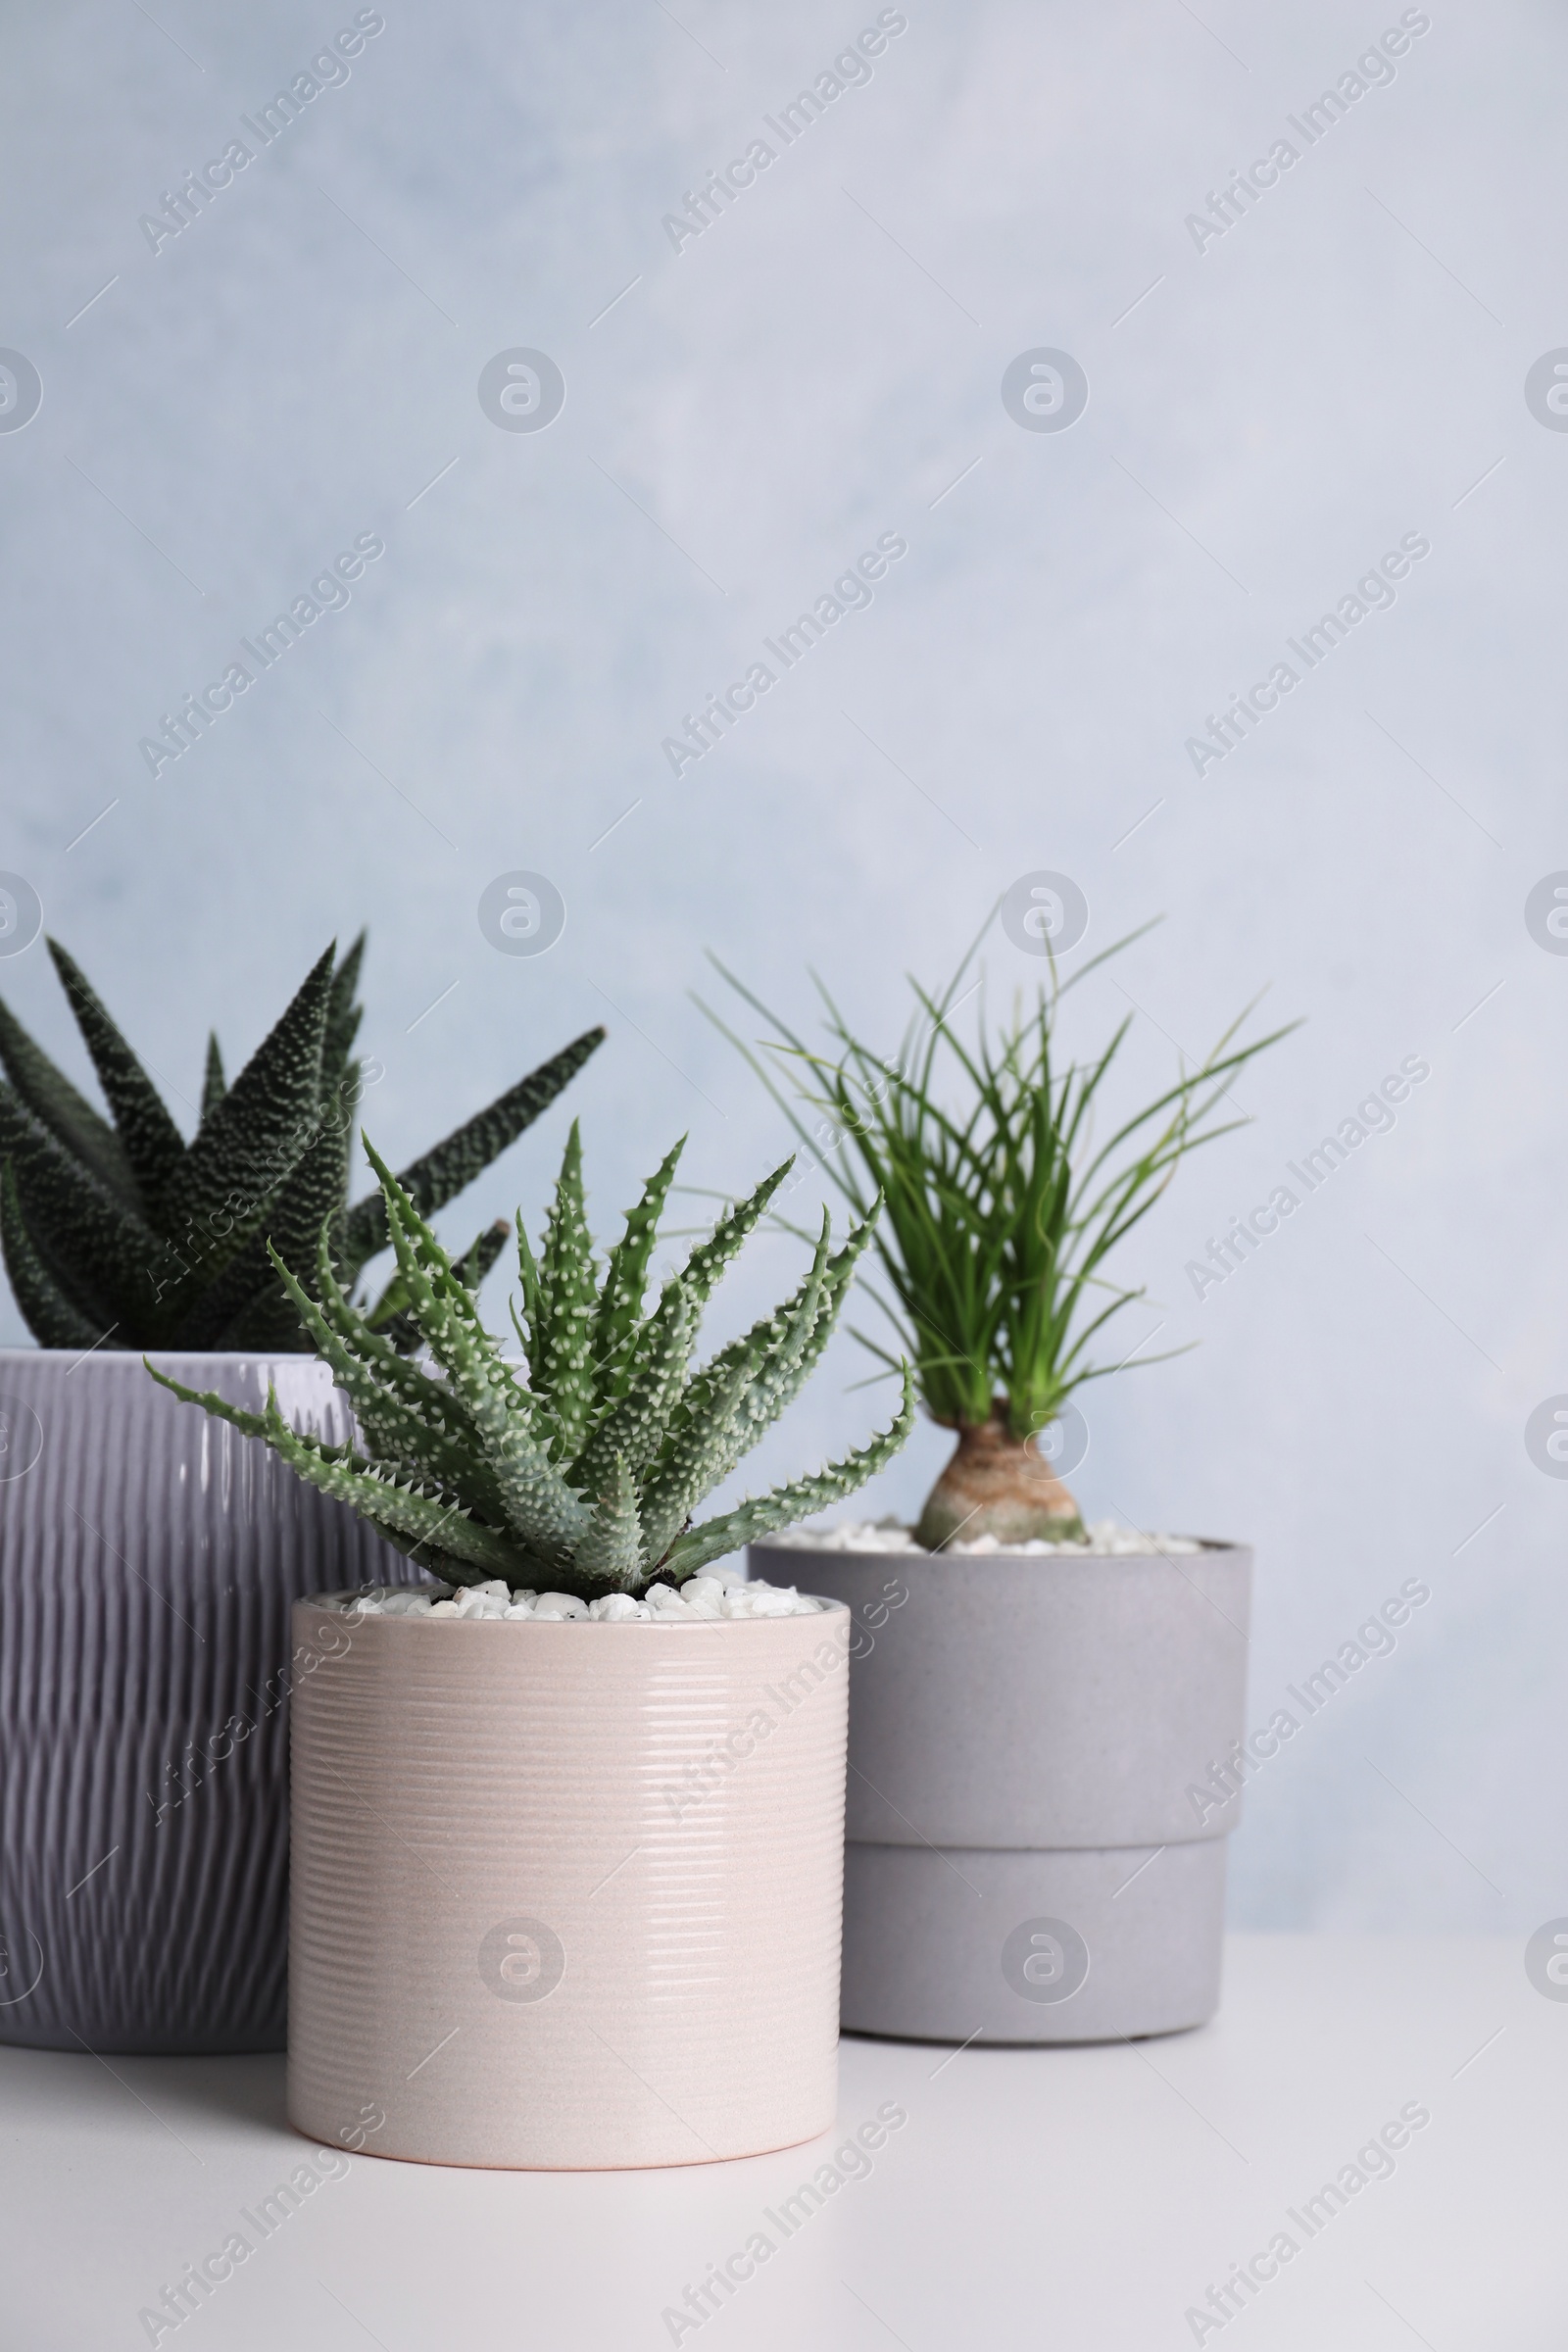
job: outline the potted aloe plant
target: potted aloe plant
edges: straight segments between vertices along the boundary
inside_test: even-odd
[[[973,954],[937,997],[915,987],[916,1010],[899,1054],[879,1059],[824,994],[831,1050],[815,1053],[726,972],[723,976],[773,1028],[760,1054],[730,1033],[804,1137],[808,1112],[824,1168],[853,1205],[880,1196],[879,1296],[929,1415],[957,1441],[914,1527],[845,1527],[752,1543],[753,1573],[800,1580],[851,1606],[860,1627],[852,1689],[843,2016],[847,2029],[923,2038],[1068,2041],[1173,2031],[1204,2020],[1218,2003],[1226,1837],[1237,1821],[1251,1555],[1245,1545],[1085,1524],[1066,1481],[1088,1446],[1076,1395],[1119,1366],[1106,1330],[1145,1291],[1119,1280],[1113,1254],[1146,1217],[1186,1156],[1240,1122],[1219,1116],[1233,1075],[1283,1033],[1238,1045],[1239,1023],[1149,1103],[1112,1117],[1107,1084],[1132,1016],[1088,1060],[1061,1059],[1055,1038],[1060,997],[1126,939],[1059,982],[1054,963],[1032,1007],[993,1027],[980,1001],[977,1043],[962,1044],[956,1024]]]
[[[416,1573],[340,1504],[290,1480],[266,1449],[224,1427],[203,1427],[144,1377],[140,1354],[243,1405],[275,1396],[287,1419],[337,1443],[352,1427],[266,1250],[308,1251],[324,1216],[348,1285],[388,1243],[381,1192],[349,1205],[349,1152],[356,1102],[377,1073],[354,1054],[363,938],[342,958],[325,952],[255,1055],[229,1084],[213,1038],[195,1131],[188,1142],[139,1060],[66,950],[50,949],[110,1113],[103,1117],[0,1004],[0,1242],[16,1300],[40,1347],[0,1353],[0,1771],[8,1804],[0,1865],[0,2040],[112,2052],[255,2050],[282,2047],[286,1976],[286,1725],[290,1684],[311,1663],[290,1652],[291,1602],[327,1580]],[[427,1214],[455,1196],[547,1106],[601,1041],[592,1030],[405,1170],[405,1186]],[[393,1348],[413,1341],[396,1276],[366,1312]],[[505,1225],[469,1251],[463,1277],[476,1284],[504,1241]]]
[[[506,1359],[408,1190],[373,1153],[404,1294],[431,1362],[409,1363],[344,1297],[323,1226],[309,1287],[273,1255],[285,1291],[357,1418],[361,1449],[293,1431],[272,1399],[257,1414],[160,1375],[167,1387],[273,1449],[305,1483],[350,1507],[440,1580],[421,1594],[375,1588],[298,1601],[295,1642],[322,1662],[295,1695],[288,2112],[301,2131],[335,2145],[373,2113],[365,2152],[449,2164],[553,2169],[698,2163],[795,2143],[829,2128],[835,2107],[849,1615],[842,1605],[703,1573],[741,1544],[848,1495],[893,1457],[913,1419],[911,1382],[891,1427],[842,1462],[692,1525],[691,1514],[800,1391],[831,1334],[876,1206],[835,1252],[825,1220],[794,1296],[695,1371],[690,1361],[702,1307],[787,1174],[788,1161],[719,1222],[647,1301],[656,1230],[681,1147],[664,1158],[601,1266],[590,1242],[574,1123],[538,1255],[517,1221],[523,1364]]]

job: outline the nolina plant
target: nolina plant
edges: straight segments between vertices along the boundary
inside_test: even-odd
[[[0,1242],[14,1296],[33,1335],[43,1347],[283,1351],[309,1348],[298,1315],[267,1257],[268,1235],[286,1255],[306,1259],[326,1217],[341,1280],[350,1291],[367,1261],[388,1246],[381,1193],[348,1205],[348,1139],[365,1073],[351,1054],[362,1011],[354,997],[365,941],[363,932],[340,961],[329,947],[244,1070],[228,1085],[216,1035],[210,1037],[197,1134],[187,1144],[149,1076],[70,956],[52,940],[48,946],[112,1115],[105,1121],[0,1003],[0,1060],[10,1084],[0,1087]],[[604,1039],[595,1027],[519,1082],[404,1171],[402,1181],[420,1211],[430,1214],[456,1196],[545,1109]],[[403,1347],[415,1340],[397,1277],[370,1311],[370,1321]],[[504,1222],[478,1236],[464,1270],[474,1286],[499,1254],[510,1230]]]
[[[1035,1003],[988,1035],[983,1004],[975,1049],[960,1045],[951,1024],[974,949],[938,997],[911,983],[917,1006],[898,1056],[882,1060],[854,1033],[819,980],[832,1051],[814,1053],[720,964],[722,976],[774,1029],[760,1057],[717,1017],[853,1206],[886,1200],[875,1246],[890,1296],[878,1292],[932,1420],[957,1432],[958,1446],[928,1497],[914,1534],[928,1548],[989,1533],[1003,1543],[1082,1538],[1079,1508],[1035,1443],[1080,1387],[1120,1367],[1094,1352],[1108,1323],[1146,1291],[1121,1285],[1105,1271],[1111,1252],[1156,1202],[1185,1154],[1245,1122],[1213,1120],[1228,1078],[1284,1033],[1233,1046],[1245,1012],[1198,1066],[1096,1143],[1093,1116],[1133,1016],[1123,1019],[1098,1056],[1059,1062],[1054,1046],[1056,1008],[1064,990],[1131,941],[1121,940],[1060,984],[1054,967]],[[944,1108],[938,1092],[953,1079],[962,1106]],[[828,1121],[808,1133],[802,1106]]]
[[[889,1461],[905,1441],[915,1409],[910,1376],[892,1427],[844,1460],[692,1527],[691,1512],[724,1479],[803,1386],[824,1348],[877,1211],[874,1200],[842,1249],[832,1252],[826,1212],[808,1272],[791,1298],[695,1372],[689,1366],[701,1309],[782,1182],[789,1160],[723,1216],[644,1312],[656,1229],[681,1150],[677,1144],[649,1182],[602,1268],[596,1262],[585,1214],[578,1130],[573,1123],[538,1256],[516,1221],[526,1372],[508,1363],[480,1321],[472,1295],[403,1186],[369,1147],[408,1308],[442,1377],[405,1359],[350,1305],[334,1273],[325,1224],[318,1239],[313,1296],[274,1250],[271,1259],[295,1310],[354,1409],[365,1452],[292,1432],[272,1396],[259,1415],[154,1374],[178,1396],[271,1445],[300,1476],[360,1511],[393,1544],[454,1585],[503,1579],[510,1587],[567,1592],[589,1600],[613,1592],[639,1595],[656,1577],[675,1586],[715,1558],[847,1496]]]

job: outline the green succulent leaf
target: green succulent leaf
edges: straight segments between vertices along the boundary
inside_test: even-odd
[[[658,1227],[686,1139],[680,1138],[649,1180],[636,1206],[626,1215],[624,1233],[610,1252],[592,1333],[591,1353],[599,1374],[601,1394],[619,1395],[626,1388],[630,1375],[623,1362],[626,1346],[641,1317],[651,1260],[658,1237]]]
[[[402,1354],[416,1350],[421,1337],[416,1319],[409,1310],[408,1294],[400,1271],[394,1271],[367,1318],[372,1328],[382,1333]],[[465,1287],[476,1296],[487,1274],[502,1254],[514,1229],[506,1220],[498,1220],[482,1230],[455,1270]]]
[[[68,1294],[89,1320],[98,1313],[100,1333],[139,1308],[147,1314],[155,1304],[160,1268],[167,1254],[162,1238],[126,1208],[27,1111],[10,1088],[0,1090],[0,1156],[12,1161],[21,1207],[36,1250],[55,1269],[71,1268]]]
[[[507,1092],[404,1171],[400,1180],[411,1201],[425,1217],[434,1213],[477,1176],[549,1106],[605,1039],[603,1026],[591,1029]],[[376,1193],[356,1204],[348,1218],[343,1263],[352,1276],[388,1243],[384,1199]]]
[[[104,1334],[67,1297],[37,1251],[26,1229],[13,1166],[8,1159],[0,1170],[0,1250],[16,1300],[32,1333],[43,1347],[85,1350],[100,1342]]]
[[[645,1554],[635,1480],[624,1457],[612,1455],[606,1481],[578,1545],[573,1563],[578,1576],[596,1582],[601,1580],[614,1590],[631,1591],[644,1580]]]
[[[220,1050],[217,1034],[214,1030],[209,1037],[204,1076],[200,1117],[201,1123],[205,1124],[221,1102],[226,1091],[226,1083]]]
[[[51,1346],[86,1328],[96,1342],[118,1348],[237,1348],[270,1355],[309,1348],[305,1329],[267,1253],[269,1239],[294,1270],[309,1268],[320,1219],[332,1217],[333,1245],[354,1270],[361,1263],[346,1235],[348,1122],[365,1081],[352,1051],[361,1015],[355,997],[365,935],[337,961],[329,950],[232,1088],[215,1035],[209,1037],[197,1138],[187,1149],[142,1066],[67,951],[51,942],[51,954],[114,1115],[106,1121],[0,1003],[0,1157],[11,1160],[15,1188],[8,1266],[19,1304],[36,1339]],[[417,1165],[423,1196],[443,1198],[541,1106],[599,1041],[595,1031]],[[487,1228],[456,1276],[474,1291],[504,1246],[504,1232]],[[419,1345],[419,1328],[396,1294],[379,1319],[388,1342],[406,1351]],[[385,1240],[384,1203],[373,1202]]]
[[[404,1394],[380,1378],[378,1360],[356,1349],[333,1325],[275,1250],[269,1251],[291,1307],[355,1412],[357,1422],[376,1460],[391,1465],[421,1483],[469,1497],[488,1521],[502,1518],[501,1494],[477,1441],[468,1430],[456,1437],[445,1414],[430,1411],[425,1397]],[[327,1256],[327,1224],[322,1222],[319,1250]]]
[[[895,1420],[866,1446],[819,1472],[787,1485],[762,1497],[751,1499],[714,1519],[695,1526],[673,1542],[660,1566],[660,1574],[677,1586],[702,1568],[757,1539],[809,1517],[853,1494],[889,1464],[903,1446],[913,1423],[916,1406],[914,1378],[905,1365],[903,1401]]]
[[[270,1435],[266,1416],[233,1404],[215,1392],[195,1390],[165,1374],[144,1355],[144,1366],[154,1380],[183,1401],[200,1405],[213,1417],[222,1420],[246,1436],[266,1440]],[[351,1465],[357,1459],[345,1448],[339,1449]]]
[[[358,1468],[328,1457],[326,1449],[292,1431],[276,1406],[275,1394],[270,1390],[265,1432],[269,1443],[290,1466],[320,1491],[423,1546],[431,1555],[444,1555],[497,1578],[519,1566],[516,1550],[504,1537],[470,1517],[465,1505],[423,1493],[412,1479],[403,1484],[375,1467]]]
[[[715,1225],[712,1233],[693,1250],[678,1279],[690,1298],[699,1305],[707,1302],[721,1276],[746,1244],[795,1162],[792,1153],[756,1188],[747,1199],[729,1208]]]
[[[673,1432],[704,1413],[735,1363],[754,1354],[765,1371],[767,1395],[771,1402],[768,1420],[775,1419],[803,1385],[830,1337],[853,1268],[870,1237],[875,1220],[865,1220],[836,1256],[829,1256],[830,1216],[824,1208],[822,1231],[812,1264],[793,1297],[721,1350],[692,1380],[670,1424]]]
[[[703,1419],[688,1424],[672,1441],[655,1476],[643,1490],[642,1508],[644,1535],[651,1560],[661,1561],[695,1506],[732,1467],[747,1443],[743,1435],[746,1396],[758,1370],[758,1357],[748,1354],[735,1363]]]
[[[335,953],[329,948],[318,961],[283,1015],[201,1129],[165,1189],[162,1205],[165,1230],[190,1256],[210,1272],[220,1270],[267,1222],[276,1195],[316,1140],[318,1131],[322,1040]]]
[[[593,1245],[587,1222],[581,1171],[581,1146],[578,1122],[572,1121],[548,1220],[539,1268],[539,1316],[530,1327],[529,1362],[530,1386],[547,1402],[557,1431],[556,1451],[568,1459],[579,1449],[595,1395],[592,1342],[597,1294]]]
[[[314,1291],[277,1248],[269,1260],[281,1297],[353,1407],[366,1457],[290,1432],[270,1396],[267,1414],[238,1420],[232,1407],[167,1384],[270,1443],[304,1478],[349,1504],[406,1554],[460,1584],[497,1575],[513,1587],[547,1582],[584,1596],[643,1591],[663,1560],[681,1577],[740,1540],[737,1528],[774,1528],[848,1492],[882,1466],[906,1436],[913,1406],[908,1381],[901,1421],[858,1455],[695,1531],[689,1517],[794,1394],[826,1342],[868,1229],[858,1228],[835,1254],[825,1219],[808,1272],[790,1298],[688,1386],[687,1365],[703,1300],[778,1186],[782,1169],[723,1219],[643,1317],[646,1249],[675,1162],[668,1154],[630,1217],[614,1314],[620,1365],[596,1360],[586,1341],[603,1309],[583,1202],[580,1138],[573,1126],[538,1257],[518,1223],[528,1378],[507,1363],[480,1320],[474,1294],[486,1236],[458,1270],[405,1187],[365,1138],[397,1265],[397,1291],[369,1315],[353,1306],[333,1260],[329,1215],[317,1228]],[[408,1317],[439,1366],[440,1378],[400,1354],[387,1326]]]
[[[155,1208],[186,1151],[184,1140],[147,1073],[68,952],[51,938],[48,949],[86,1046],[143,1201]]]
[[[355,999],[368,937],[363,928],[337,966],[328,999],[322,1048],[322,1073],[323,1095],[335,1092],[345,1076],[350,1053],[361,1023],[362,1010]]]
[[[505,1521],[519,1543],[554,1569],[568,1565],[592,1516],[590,1506],[564,1477],[531,1428],[519,1416],[499,1434],[483,1439],[486,1456],[500,1489]]]
[[[457,1397],[482,1440],[501,1439],[514,1418],[530,1418],[529,1401],[513,1381],[494,1343],[480,1321],[474,1299],[458,1278],[438,1240],[366,1136],[364,1147],[383,1185],[388,1226],[409,1299],[409,1308],[433,1355],[447,1372]]]
[[[504,1576],[518,1565],[516,1552],[501,1536],[470,1518],[463,1506],[424,1492],[413,1479],[402,1481],[344,1446],[331,1446],[292,1429],[279,1410],[274,1390],[270,1384],[267,1410],[261,1415],[233,1405],[213,1392],[195,1392],[143,1360],[152,1377],[182,1400],[200,1405],[247,1436],[264,1439],[299,1475],[314,1486],[413,1544],[490,1576]]]
[[[599,1423],[572,1471],[572,1482],[589,1494],[598,1494],[612,1461],[622,1461],[639,1480],[664,1444],[686,1384],[686,1371],[696,1327],[696,1312],[683,1293],[676,1294],[669,1312],[661,1319],[658,1331],[630,1387]]]
[[[139,1214],[143,1206],[133,1171],[120,1137],[61,1072],[5,1005],[0,1002],[0,1064],[22,1103],[74,1158],[77,1159],[122,1205]]]

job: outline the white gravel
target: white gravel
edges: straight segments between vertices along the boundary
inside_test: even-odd
[[[991,1534],[947,1544],[945,1553],[974,1556],[1145,1556],[1196,1554],[1202,1547],[1195,1539],[1124,1528],[1111,1519],[1089,1524],[1086,1543],[1054,1542],[1037,1539],[1018,1544],[1004,1544]],[[774,1545],[834,1552],[874,1553],[919,1553],[923,1557],[936,1557],[914,1542],[912,1529],[887,1518],[877,1523],[845,1521],[817,1530],[796,1528],[767,1539]]]
[[[586,1604],[574,1595],[552,1592],[513,1591],[500,1579],[466,1588],[383,1588],[354,1596],[348,1606],[365,1615],[403,1616],[426,1620],[468,1618],[514,1621],[675,1622],[709,1619],[775,1618],[816,1613],[824,1604],[794,1590],[733,1576],[697,1575],[677,1589],[662,1583],[651,1586],[642,1600],[617,1592]]]

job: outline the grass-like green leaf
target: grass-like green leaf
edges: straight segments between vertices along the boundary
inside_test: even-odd
[[[1013,1437],[1024,1439],[1044,1427],[1078,1387],[1118,1367],[1091,1352],[1098,1333],[1145,1291],[1117,1280],[1106,1260],[1154,1205],[1183,1158],[1237,1124],[1218,1115],[1230,1079],[1288,1029],[1238,1046],[1235,1022],[1205,1056],[1096,1144],[1093,1125],[1132,1017],[1121,1020],[1101,1053],[1083,1061],[1059,1060],[1054,1034],[1060,995],[1132,940],[1120,940],[1059,984],[1054,966],[1034,1006],[989,1031],[982,1000],[973,1048],[960,1042],[955,1019],[980,984],[966,985],[975,949],[936,997],[911,982],[917,1007],[897,1055],[880,1058],[852,1028],[819,981],[830,1050],[815,1053],[720,964],[721,975],[772,1031],[756,1051],[706,1006],[702,1007],[753,1065],[805,1143],[821,1151],[824,1174],[863,1218],[885,1200],[876,1246],[885,1289],[874,1293],[895,1329],[893,1348],[872,1348],[889,1366],[911,1358],[922,1402],[936,1421],[956,1428],[986,1424],[1000,1396]],[[943,1107],[950,1090],[962,1106]]]

